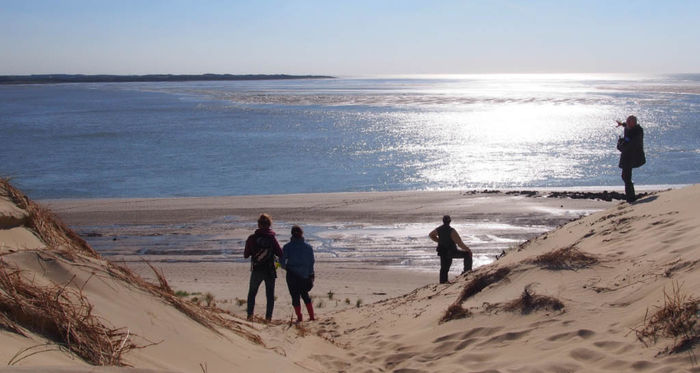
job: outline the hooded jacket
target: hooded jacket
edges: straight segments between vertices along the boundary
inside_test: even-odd
[[[282,267],[302,278],[307,279],[314,274],[314,265],[315,261],[312,247],[305,242],[303,238],[292,237],[289,243],[285,244],[283,248],[283,254],[280,263]]]
[[[282,258],[282,251],[276,238],[276,234],[272,229],[268,228],[258,228],[253,235],[250,235],[246,241],[244,252],[244,258],[249,258],[253,253],[253,251],[256,245],[256,236],[268,236],[272,238],[272,243],[273,257],[270,258],[270,267],[274,272],[274,256]],[[252,257],[251,262],[252,264]]]

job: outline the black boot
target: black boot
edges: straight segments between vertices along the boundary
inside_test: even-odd
[[[636,200],[636,196],[634,186],[635,185],[631,182],[625,184],[625,188],[626,198],[627,202],[630,203],[634,202]]]

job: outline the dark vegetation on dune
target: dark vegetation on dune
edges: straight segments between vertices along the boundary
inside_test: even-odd
[[[596,258],[577,249],[574,245],[543,254],[531,260],[531,262],[540,267],[551,270],[574,270],[586,268],[599,262]]]
[[[452,305],[451,304],[439,322],[442,323],[456,319],[464,318],[470,315],[470,312],[462,307],[463,302],[469,298],[480,292],[487,287],[504,279],[505,279],[511,270],[509,267],[503,267],[495,270],[483,273],[477,275],[465,285],[457,300]]]
[[[655,310],[650,312],[648,308],[642,325],[634,330],[638,339],[646,346],[657,343],[659,338],[664,337],[673,339],[674,343],[663,352],[674,353],[689,351],[700,341],[700,326],[697,321],[700,313],[700,299],[685,294],[678,283],[674,283],[670,292],[664,291],[664,302],[662,306],[654,306]]]

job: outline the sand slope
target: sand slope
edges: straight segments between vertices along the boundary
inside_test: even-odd
[[[134,279],[130,281],[119,273],[119,269],[93,253],[83,252],[78,248],[79,242],[66,239],[47,245],[39,239],[35,228],[30,227],[33,213],[19,208],[4,189],[0,195],[0,210],[6,218],[0,219],[0,265],[6,274],[19,270],[25,282],[39,288],[61,288],[60,294],[68,294],[77,302],[78,294],[83,295],[91,307],[92,314],[109,329],[119,329],[125,335],[122,340],[143,347],[130,350],[122,356],[122,364],[143,369],[124,371],[143,372],[148,368],[164,372],[211,372],[250,371],[254,367],[262,367],[256,371],[271,372],[282,371],[299,372],[308,370],[284,356],[284,352],[260,339],[258,330],[266,327],[225,315],[229,327],[223,327],[204,318],[204,322],[195,321],[176,308],[166,297],[159,296],[153,288],[145,287]],[[99,372],[114,372],[112,368],[95,370],[82,359],[53,342],[37,327],[27,327],[33,323],[18,318],[1,307],[4,319],[0,319],[0,360],[4,364],[12,362],[12,366],[1,370],[62,372],[66,371]],[[14,297],[13,291],[3,288],[0,292],[3,296]],[[8,323],[19,327],[19,332],[12,332],[6,327]],[[311,362],[307,368],[314,369],[318,366]]]
[[[125,278],[117,268],[88,249],[68,233],[58,239],[60,228],[43,228],[32,222],[32,210],[0,192],[0,262],[5,269],[19,268],[25,280],[37,286],[59,286],[84,296],[92,307],[92,311],[106,326],[128,332],[128,341],[144,347],[125,351],[121,362],[137,368],[94,368],[80,358],[51,344],[35,355],[25,348],[46,344],[47,337],[20,326],[21,334],[0,326],[0,362],[15,361],[14,365],[0,371],[98,372],[231,372],[235,371],[462,372],[565,372],[626,371],[655,372],[700,371],[694,358],[699,352],[698,343],[676,354],[664,352],[679,340],[662,336],[647,346],[638,340],[635,330],[642,330],[645,318],[664,304],[664,292],[669,293],[676,285],[687,298],[700,298],[698,267],[700,260],[700,185],[648,196],[633,205],[621,203],[611,209],[574,221],[522,245],[495,263],[461,277],[451,284],[426,286],[404,295],[361,307],[323,315],[322,319],[296,327],[280,321],[272,325],[252,324],[230,315],[221,315],[226,325],[192,319],[176,308],[163,289],[157,291],[134,278]],[[563,303],[563,309],[548,308],[527,313],[505,310],[506,304],[520,298],[526,288],[532,294],[549,296]],[[568,248],[569,253],[582,253],[595,260],[567,263],[555,270],[533,262],[541,255]],[[462,290],[499,270],[503,277],[460,302]],[[440,321],[449,307],[467,312],[467,317]],[[700,334],[697,323],[690,333]],[[53,235],[42,234],[41,229],[49,229]]]
[[[404,296],[355,310],[341,312],[319,323],[314,329],[352,352],[355,357],[351,371],[457,372],[537,372],[646,371],[657,372],[700,371],[693,359],[699,352],[698,343],[689,351],[669,355],[661,351],[674,344],[673,338],[659,338],[657,343],[646,347],[637,339],[635,329],[641,329],[648,309],[650,314],[663,305],[665,291],[669,294],[674,286],[681,286],[681,292],[696,299],[700,297],[700,205],[700,185],[647,197],[632,205],[622,203],[611,209],[577,220],[527,243],[492,265],[481,268],[449,285],[433,285],[422,288]],[[481,275],[494,272],[500,268],[509,268],[511,272],[502,280],[492,284],[462,303],[471,313],[469,317],[440,323],[440,319],[470,281]],[[597,259],[598,263],[583,268],[550,270],[529,262],[540,255],[570,246]],[[498,306],[520,297],[525,287],[537,294],[555,297],[565,305],[562,311],[544,310],[526,314],[505,311]],[[348,369],[350,362],[335,360],[326,358],[328,370]],[[696,323],[695,336],[700,334]]]

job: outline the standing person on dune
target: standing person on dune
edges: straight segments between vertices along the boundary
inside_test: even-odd
[[[287,270],[286,280],[292,301],[293,308],[297,317],[297,323],[303,320],[301,309],[300,298],[303,299],[310,320],[315,320],[313,305],[309,293],[312,287],[315,278],[314,267],[315,260],[312,247],[304,241],[303,232],[301,227],[294,225],[291,229],[291,235],[290,242],[284,245],[281,263],[282,268]]]
[[[274,257],[282,258],[282,251],[276,238],[276,234],[271,228],[271,219],[268,214],[262,213],[258,220],[258,229],[251,235],[247,239],[244,251],[244,258],[251,257],[251,272],[247,302],[247,316],[248,320],[252,320],[257,292],[261,283],[265,282],[266,302],[266,312],[265,319],[267,322],[271,321],[274,307],[274,295],[276,272]]]
[[[441,284],[448,282],[448,275],[452,262],[452,258],[464,258],[464,262],[463,273],[472,270],[472,251],[464,244],[456,230],[450,226],[451,218],[448,214],[443,217],[443,224],[430,232],[429,236],[433,241],[438,243],[437,252],[440,257],[440,269],[439,280]],[[462,250],[457,249],[458,245]]]
[[[636,116],[629,116],[625,122],[617,121],[617,126],[625,126],[624,135],[618,139],[617,148],[621,153],[620,155],[619,166],[622,170],[621,177],[625,184],[625,189],[626,199],[629,204],[636,200],[634,185],[632,181],[632,169],[642,166],[646,163],[643,141],[644,134],[642,127],[638,125]]]

